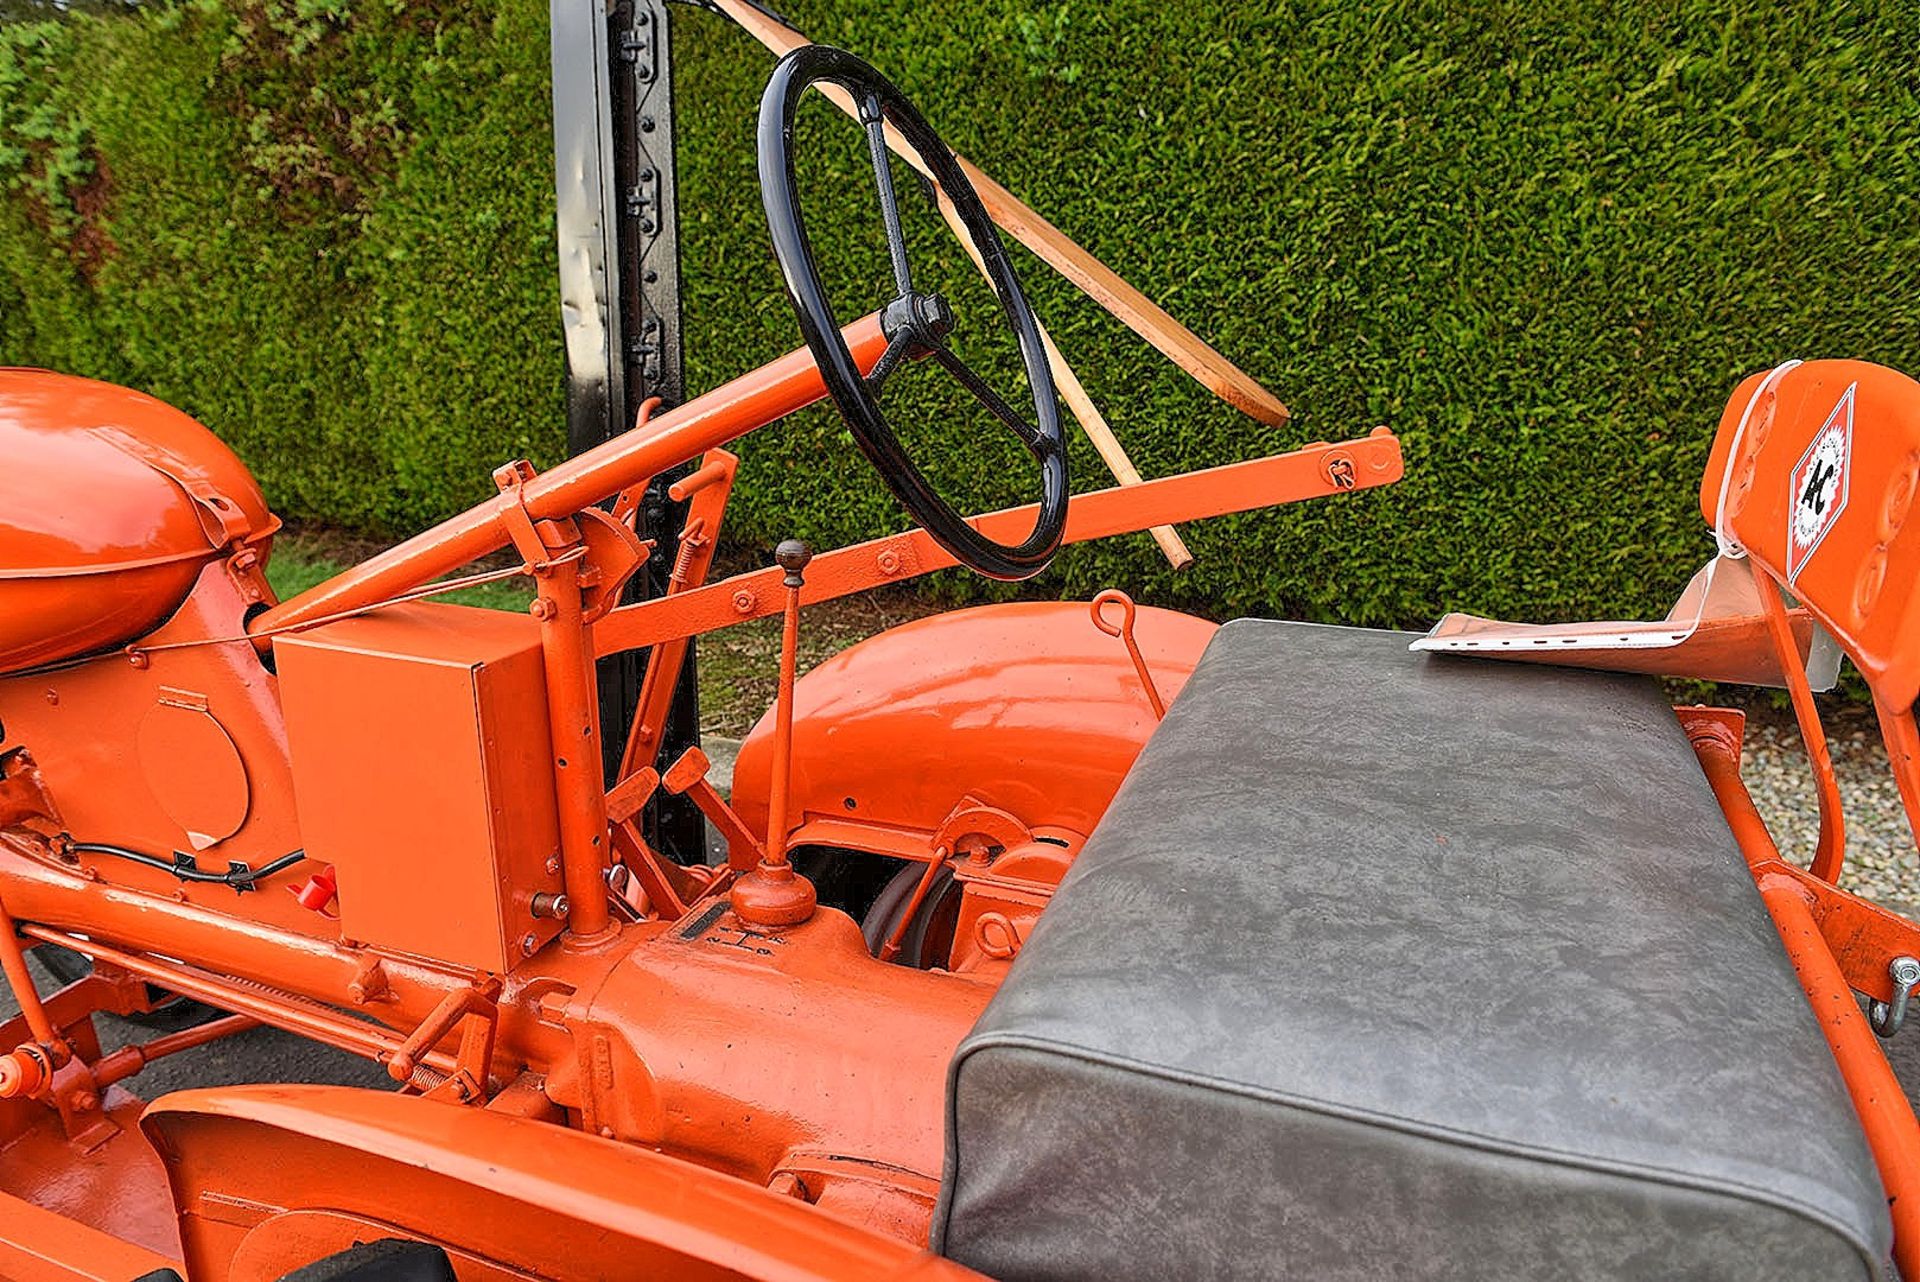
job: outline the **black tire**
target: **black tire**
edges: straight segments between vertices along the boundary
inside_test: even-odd
[[[903,936],[895,963],[923,970],[946,967],[950,962],[957,924],[961,894],[950,869],[942,867]],[[888,882],[862,920],[862,930],[870,953],[876,956],[897,927],[926,871],[922,864],[907,864]]]

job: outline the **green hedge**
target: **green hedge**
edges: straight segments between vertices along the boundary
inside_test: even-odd
[[[909,91],[949,139],[1290,401],[1296,422],[1275,433],[1218,406],[1029,257],[1019,260],[1037,306],[1149,476],[1393,425],[1407,446],[1408,481],[1373,494],[1189,527],[1200,566],[1176,578],[1142,535],[1072,552],[1043,584],[1078,593],[1115,580],[1166,602],[1369,623],[1422,623],[1450,604],[1523,617],[1644,612],[1663,606],[1708,548],[1691,495],[1719,409],[1738,376],[1788,355],[1850,355],[1920,370],[1920,28],[1903,5],[1635,3],[1408,5],[1000,3],[994,0],[782,0],[813,35],[861,51]],[[198,415],[244,451],[284,513],[390,532],[413,529],[486,493],[489,468],[516,453],[548,463],[561,451],[562,371],[555,297],[545,9],[536,0],[193,0],[177,7],[0,29],[0,357],[140,385]],[[708,387],[797,342],[765,240],[754,181],[752,117],[769,60],[715,15],[679,10],[682,214],[690,383]],[[828,414],[812,412],[751,438],[735,537],[840,540],[894,528],[899,516]],[[882,299],[874,214],[855,136],[820,120],[802,133],[818,243],[850,313]],[[898,400],[930,472],[975,503],[1019,496],[1018,461],[983,425],[938,402],[928,370]],[[1076,452],[1081,488],[1100,483],[1098,462]],[[951,275],[956,265],[918,231],[915,245]]]

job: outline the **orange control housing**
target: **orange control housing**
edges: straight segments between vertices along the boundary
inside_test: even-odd
[[[289,635],[275,645],[278,682],[291,750],[294,798],[308,857],[334,865],[341,933],[368,944],[504,975],[559,932],[559,920],[534,913],[536,896],[561,893],[556,799],[547,762],[545,691],[539,625],[529,616],[419,601]]]

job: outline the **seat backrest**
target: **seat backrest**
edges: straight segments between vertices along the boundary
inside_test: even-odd
[[[1851,359],[1790,363],[1742,381],[1723,414],[1701,489],[1702,512],[1723,538],[1729,538],[1814,615],[1859,668],[1880,701],[1896,709],[1911,709],[1920,690],[1920,521],[1912,520],[1920,481],[1920,383],[1892,369]]]

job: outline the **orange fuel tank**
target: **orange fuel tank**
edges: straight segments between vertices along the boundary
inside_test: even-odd
[[[151,396],[104,383],[40,370],[0,369],[0,675],[63,660],[136,639],[169,617],[184,601],[202,567],[229,547],[251,543],[264,555],[276,524],[254,479],[233,452],[197,421]]]

